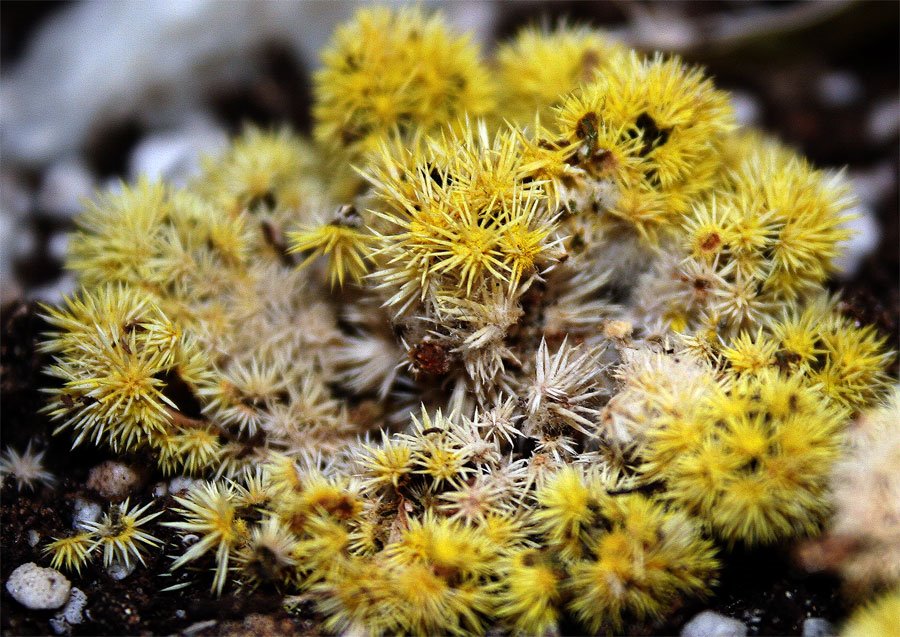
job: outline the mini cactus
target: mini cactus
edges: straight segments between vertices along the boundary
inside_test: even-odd
[[[887,339],[847,320],[823,287],[848,232],[850,198],[841,174],[818,169],[774,141],[736,126],[727,97],[701,69],[664,54],[639,55],[596,30],[563,24],[551,32],[528,28],[498,50],[494,75],[469,40],[419,9],[364,9],[336,32],[314,81],[313,140],[250,128],[220,157],[206,159],[202,177],[180,189],[144,181],[95,198],[78,221],[67,263],[82,289],[60,307],[44,308],[50,330],[41,346],[52,358],[46,411],[73,440],[151,457],[159,474],[197,477],[160,524],[145,506],[119,505],[81,534],[52,540],[45,550],[53,566],[77,572],[102,547],[105,561],[142,562],[156,523],[197,541],[174,550],[175,589],[201,581],[218,593],[268,587],[315,604],[326,631],[367,634],[551,633],[573,626],[590,633],[650,630],[688,597],[707,595],[734,546],[785,543],[816,534],[827,522],[831,473],[847,476],[845,439],[852,416],[877,404],[889,390]]]

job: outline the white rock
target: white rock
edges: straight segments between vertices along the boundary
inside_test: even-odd
[[[896,171],[891,161],[885,161],[868,169],[855,170],[848,174],[855,195],[860,203],[867,204],[874,206],[890,195],[897,177]]]
[[[98,493],[103,497],[114,500],[124,500],[140,482],[140,475],[131,466],[115,461],[106,461],[90,469],[86,486]]]
[[[131,561],[127,566],[118,561],[113,561],[106,570],[109,575],[115,580],[119,581],[129,576],[136,569],[136,561]]]
[[[35,252],[37,245],[37,239],[32,229],[27,225],[19,225],[14,229],[13,251],[13,255],[18,259],[24,259]]]
[[[867,121],[867,131],[870,139],[875,142],[880,143],[888,142],[897,136],[900,129],[900,98],[895,97],[879,102],[871,109]]]
[[[49,620],[49,624],[54,634],[59,635],[63,635],[71,633],[71,627],[65,620],[61,618],[57,615]]]
[[[216,154],[227,146],[228,137],[226,131],[204,116],[196,116],[185,126],[176,130],[150,135],[140,142],[134,150],[130,159],[130,173],[133,181],[142,175],[152,180],[163,180],[178,186],[185,186],[190,179],[200,174],[202,156]]]
[[[76,159],[67,159],[58,162],[51,166],[45,174],[37,196],[37,206],[40,211],[48,213],[56,217],[66,219],[75,215],[82,210],[82,200],[93,196],[95,187],[94,177],[83,161]]]
[[[833,637],[838,634],[832,624],[823,618],[808,618],[803,622],[802,629],[802,637]]]
[[[238,85],[258,74],[260,44],[268,42],[284,43],[307,68],[318,64],[319,54],[338,23],[349,18],[362,3],[358,0],[340,2],[224,2],[217,0],[159,0],[155,2],[89,2],[69,4],[36,32],[22,60],[4,72],[0,86],[0,126],[3,130],[5,159],[31,164],[46,164],[67,153],[77,152],[92,129],[101,123],[133,119],[150,128],[176,126],[186,113],[201,109],[211,91],[224,85]],[[478,24],[477,37],[489,36],[497,10],[492,3],[475,2],[430,3],[441,6],[451,23]]]
[[[69,242],[69,234],[64,232],[57,232],[50,237],[47,248],[50,256],[59,261],[64,261],[67,254]]]
[[[83,611],[87,601],[87,597],[85,593],[78,588],[72,588],[70,595],[69,600],[62,610],[53,617],[49,623],[56,634],[66,634],[71,632],[71,627],[79,624],[83,622]]]
[[[80,531],[88,530],[84,523],[88,522],[95,522],[99,520],[102,514],[102,508],[100,504],[94,502],[77,496],[74,503],[73,524],[73,529]]]
[[[747,627],[741,622],[710,610],[706,610],[698,614],[685,625],[681,632],[681,637],[743,637],[747,635]]]
[[[758,123],[761,117],[761,107],[758,99],[750,93],[742,91],[736,90],[731,92],[730,97],[731,103],[737,123],[741,126],[752,126]]]
[[[53,609],[61,607],[69,598],[71,587],[71,582],[56,569],[38,567],[33,561],[17,567],[12,573],[6,583],[6,588],[15,600],[27,608],[32,609]]]
[[[821,76],[818,80],[816,86],[820,98],[827,106],[838,107],[848,106],[860,100],[863,94],[863,88],[858,76],[845,71],[834,71]]]
[[[176,494],[189,490],[192,486],[198,482],[197,480],[186,476],[176,476],[169,481],[169,493]]]
[[[2,168],[0,172],[0,209],[2,209],[2,216],[18,219],[22,219],[30,213],[33,203],[33,197],[27,185],[15,172]]]
[[[663,3],[648,5],[635,4],[629,7],[631,21],[629,39],[630,44],[643,48],[676,51],[686,49],[698,41],[699,37],[697,26],[683,15],[682,11],[667,6]]]
[[[167,495],[168,491],[168,485],[164,482],[160,482],[155,484],[152,490],[152,496],[158,498]]]
[[[199,536],[195,534],[185,534],[181,539],[183,546],[187,547],[191,546],[200,540]]]
[[[838,278],[844,280],[852,278],[858,270],[861,264],[873,251],[877,247],[880,240],[880,231],[878,222],[869,206],[859,205],[847,212],[856,216],[844,225],[852,232],[850,238],[842,244],[842,250],[834,260]]]
[[[34,529],[30,529],[27,534],[27,541],[30,547],[35,547],[39,543],[41,535]]]
[[[21,295],[14,271],[14,258],[19,251],[23,233],[27,233],[33,242],[33,234],[28,227],[27,221],[31,211],[32,198],[31,193],[23,179],[13,171],[0,167],[0,295],[5,302],[9,298],[15,298]]]
[[[50,284],[32,288],[27,291],[27,296],[29,300],[37,301],[49,304],[58,304],[64,297],[73,295],[78,286],[74,274],[66,272],[58,280]]]

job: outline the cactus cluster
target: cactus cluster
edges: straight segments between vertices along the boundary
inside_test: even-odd
[[[100,196],[80,217],[67,263],[82,285],[76,296],[44,312],[51,327],[42,348],[53,357],[47,411],[78,442],[153,457],[159,472],[199,478],[159,523],[198,539],[174,559],[173,589],[203,580],[215,590],[275,586],[290,600],[313,599],[327,630],[414,634],[481,633],[496,625],[521,634],[543,634],[567,625],[594,632],[650,627],[688,597],[707,595],[731,547],[788,541],[819,532],[829,512],[829,479],[852,415],[876,403],[888,390],[886,339],[843,318],[823,287],[847,233],[851,196],[841,174],[817,169],[777,141],[737,127],[726,95],[700,70],[675,57],[638,54],[599,31],[563,25],[550,32],[529,28],[498,48],[493,70],[469,40],[416,9],[366,9],[335,33],[314,84],[314,138],[250,129],[183,190],[143,181]],[[117,504],[117,536],[112,521],[48,546],[54,564],[75,570],[101,547],[106,561],[140,559],[151,517]]]

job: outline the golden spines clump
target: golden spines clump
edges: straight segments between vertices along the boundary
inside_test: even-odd
[[[644,60],[633,53],[566,98],[560,108],[556,124],[559,135],[569,143],[577,144],[572,161],[594,179],[611,179],[615,192],[609,205],[602,206],[628,230],[635,232],[651,245],[656,243],[667,224],[689,212],[693,199],[712,185],[718,163],[719,143],[734,125],[728,100],[699,69],[689,67],[677,58],[666,59],[658,55]]]
[[[299,267],[303,267],[324,254],[329,258],[328,270],[331,287],[336,283],[342,288],[346,277],[357,284],[368,271],[368,266],[365,259],[369,246],[375,238],[361,226],[361,218],[352,206],[344,206],[338,212],[334,219],[325,224],[306,228],[289,233],[288,237],[291,243],[290,252],[310,253]]]
[[[559,565],[553,563],[552,556],[537,549],[529,548],[517,551],[500,561],[498,568],[499,579],[491,587],[491,591],[496,593],[496,616],[503,621],[508,622],[516,633],[525,635],[546,634],[556,629],[562,615],[561,604],[563,593],[561,585],[564,573]]]
[[[798,155],[764,136],[745,134],[728,141],[742,149],[740,161],[717,177],[710,195],[696,201],[676,236],[682,258],[666,264],[652,277],[644,277],[650,286],[639,285],[638,298],[678,330],[702,330],[706,323],[725,336],[736,336],[740,330],[756,329],[783,306],[804,305],[821,292],[823,282],[834,270],[834,259],[850,232],[847,227],[852,201],[848,184],[840,173],[818,170]],[[678,291],[679,282],[687,283]]]
[[[46,308],[48,322],[59,331],[49,333],[41,349],[54,355],[54,361],[47,372],[61,381],[61,386],[47,391],[53,397],[46,409],[54,420],[63,421],[60,427],[74,429],[76,445],[85,439],[117,449],[128,450],[152,443],[153,435],[166,433],[182,408],[166,392],[170,384],[176,381],[197,392],[212,383],[212,372],[197,342],[166,317],[155,304],[132,289],[111,284],[69,299],[64,308]]]
[[[676,506],[701,517],[716,535],[730,543],[764,544],[815,532],[819,527],[828,508],[827,492],[829,472],[840,451],[842,426],[848,414],[825,398],[815,385],[811,387],[800,375],[786,377],[773,369],[738,378],[729,389],[712,392],[694,413],[688,425],[691,437],[680,438],[670,435],[664,425],[648,430],[648,442],[643,454],[646,461],[666,483],[666,494]]]
[[[338,28],[332,41],[322,54],[324,66],[314,77],[314,133],[317,140],[333,148],[345,150],[351,157],[375,148],[378,142],[396,129],[406,135],[419,127],[430,130],[455,122],[466,114],[475,117],[485,115],[493,108],[494,102],[488,75],[468,37],[451,34],[439,15],[427,17],[418,9],[409,8],[391,11],[382,7],[360,11],[353,20]]]
[[[581,84],[590,82],[596,74],[624,61],[626,48],[609,37],[597,31],[584,27],[562,25],[551,31],[530,27],[522,28],[512,40],[501,45],[496,54],[501,89],[498,101],[504,105],[504,117],[523,125],[531,125],[536,115],[545,123],[553,118],[554,109],[567,94],[577,89]]]
[[[548,207],[540,182],[532,182],[516,154],[517,137],[509,130],[490,137],[483,123],[467,124],[463,135],[452,134],[440,142],[446,150],[444,166],[433,166],[426,160],[410,161],[411,166],[401,171],[385,170],[370,176],[377,196],[386,208],[377,212],[373,225],[377,239],[376,248],[370,255],[376,266],[373,274],[376,284],[389,294],[387,305],[399,307],[398,314],[408,311],[416,302],[427,301],[440,312],[439,296],[477,297],[491,281],[500,282],[513,291],[527,278],[537,274],[558,257],[555,216]],[[407,196],[398,181],[414,186]]]
[[[711,542],[702,536],[699,525],[683,512],[668,510],[660,503],[638,493],[613,496],[603,508],[591,534],[585,556],[570,567],[571,577],[567,590],[571,596],[569,608],[592,633],[603,629],[619,631],[627,624],[644,623],[662,618],[682,596],[705,596],[714,580],[718,567],[715,550]]]
[[[68,264],[85,290],[46,314],[51,329],[41,349],[54,358],[48,412],[75,438],[156,459],[159,474],[201,478],[176,497],[165,524],[177,533],[171,590],[210,580],[214,594],[265,587],[289,596],[288,605],[316,604],[324,630],[360,634],[552,633],[574,626],[589,632],[649,632],[686,598],[707,593],[718,568],[710,537],[725,548],[790,541],[824,526],[834,480],[863,484],[848,468],[861,452],[842,446],[847,421],[885,396],[891,355],[876,330],[847,321],[820,290],[847,235],[849,192],[840,179],[761,137],[736,132],[726,93],[678,57],[639,56],[589,28],[528,29],[499,51],[493,78],[470,43],[418,9],[364,9],[335,35],[315,80],[314,143],[281,131],[248,130],[183,189],[143,181],[90,203],[73,236]],[[45,549],[54,566],[77,571],[103,548],[108,561],[140,562],[156,544],[147,510],[124,504],[82,534],[59,534]],[[886,434],[867,458],[879,468],[867,489],[880,488],[895,445]],[[0,460],[0,471],[23,480],[28,460],[9,451]],[[891,541],[890,514],[879,492],[865,503],[888,513],[872,533]]]
[[[603,629],[619,631],[625,626],[657,619],[682,595],[701,595],[706,593],[718,567],[712,543],[702,537],[699,525],[684,513],[669,510],[661,503],[644,495],[618,493],[597,474],[566,467],[550,478],[537,493],[538,508],[535,514],[539,529],[548,549],[560,559],[560,586],[569,601],[567,607],[585,628],[593,632]],[[547,584],[552,582],[552,570],[543,574]]]
[[[889,385],[886,369],[895,354],[886,347],[886,339],[872,326],[859,326],[839,313],[836,300],[822,295],[801,306],[788,303],[779,315],[770,314],[761,321],[754,334],[744,331],[716,347],[713,356],[719,357],[734,374],[757,373],[767,369],[778,369],[788,374],[806,377],[809,385],[816,385],[825,396],[836,404],[854,411],[869,407],[887,394]]]
[[[724,188],[725,194],[732,193],[732,201],[742,209],[743,217],[764,216],[771,231],[764,249],[770,256],[771,271],[766,274],[763,289],[779,299],[794,299],[812,286],[816,287],[834,272],[834,259],[838,253],[838,244],[851,236],[846,224],[850,219],[849,211],[853,202],[848,184],[840,173],[816,170],[806,160],[771,140],[759,138]]]
[[[312,147],[285,129],[270,132],[251,126],[227,148],[221,156],[204,158],[203,172],[194,185],[198,193],[213,204],[226,216],[234,217],[244,211],[264,216],[275,212],[294,211],[321,195],[322,187],[319,180],[319,158]]]
[[[77,230],[72,238],[66,264],[82,285],[93,287],[115,283],[129,286],[151,297],[176,322],[192,326],[212,318],[221,301],[218,297],[228,290],[247,283],[247,273],[256,235],[243,215],[228,216],[195,194],[142,180],[134,186],[124,186],[120,193],[101,195],[76,220]]]
[[[115,564],[128,568],[136,561],[144,564],[144,555],[147,550],[157,548],[162,543],[143,527],[163,512],[159,512],[143,515],[150,507],[152,503],[130,507],[127,498],[124,502],[112,505],[99,521],[82,521],[81,526],[84,530],[68,537],[55,538],[43,548],[43,553],[51,557],[51,566],[80,574],[81,568],[92,559],[94,553],[102,548],[103,564],[107,568]]]

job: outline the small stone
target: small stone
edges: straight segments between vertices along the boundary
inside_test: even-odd
[[[895,138],[900,130],[900,103],[895,95],[894,97],[877,102],[869,113],[866,127],[870,140],[879,144],[888,142]]]
[[[740,126],[752,126],[758,124],[762,115],[762,108],[757,97],[747,92],[735,90],[730,93],[730,99],[735,119]]]
[[[838,633],[829,621],[823,618],[815,617],[805,619],[802,628],[802,637],[834,637]]]
[[[13,249],[13,254],[16,258],[21,260],[26,259],[36,251],[37,247],[37,238],[33,230],[27,225],[20,225],[16,230],[14,234]]]
[[[187,534],[181,537],[182,544],[186,547],[189,547],[194,544],[200,539],[198,535],[194,534]]]
[[[71,632],[71,627],[83,623],[83,611],[87,601],[87,597],[85,593],[78,588],[72,588],[70,595],[69,600],[62,610],[53,617],[50,621],[51,627],[56,634],[67,634]]]
[[[735,619],[722,615],[708,609],[698,614],[685,625],[681,632],[681,637],[744,637],[748,634],[746,625]]]
[[[37,205],[40,210],[58,218],[67,219],[78,213],[82,208],[82,200],[92,197],[95,185],[93,176],[83,161],[75,159],[66,159],[55,164],[45,173],[43,181],[37,196]]]
[[[46,285],[36,287],[28,290],[27,297],[30,300],[42,302],[48,304],[59,304],[65,297],[70,296],[76,292],[78,286],[74,276],[70,273],[64,273],[60,278]]]
[[[184,476],[175,476],[169,483],[169,493],[177,494],[188,490],[198,481],[192,478]]]
[[[140,482],[140,476],[131,466],[115,461],[106,461],[90,469],[86,486],[95,491],[103,497],[115,501],[125,499]]]
[[[177,130],[153,134],[143,139],[135,148],[130,159],[130,173],[133,179],[143,176],[153,180],[163,180],[178,186],[186,185],[189,180],[199,175],[201,171],[201,156],[215,154],[227,146],[228,137],[225,131],[203,116],[198,115],[191,118],[188,124]]]
[[[69,598],[71,587],[71,582],[56,569],[40,567],[31,561],[18,567],[12,572],[6,583],[6,589],[17,602],[30,609],[53,609],[61,607]]]
[[[32,529],[27,532],[27,541],[30,547],[35,547],[39,543],[40,539],[40,534],[36,530]]]
[[[107,574],[114,580],[119,581],[124,579],[134,572],[136,566],[136,562],[132,562],[128,565],[122,564],[119,560],[111,563],[107,570]]]
[[[168,485],[164,482],[159,482],[154,485],[152,491],[152,495],[156,498],[163,497],[168,494]]]
[[[816,87],[820,98],[825,105],[833,107],[842,107],[851,105],[861,99],[863,95],[863,87],[858,77],[851,73],[843,71],[834,71],[821,76],[818,80]]]
[[[54,259],[58,261],[64,261],[68,253],[69,235],[63,232],[59,232],[52,235],[48,241],[47,248],[49,255]]]
[[[102,513],[102,508],[99,504],[81,497],[77,497],[74,504],[73,523],[73,529],[80,531],[89,530],[85,524],[98,521]]]

